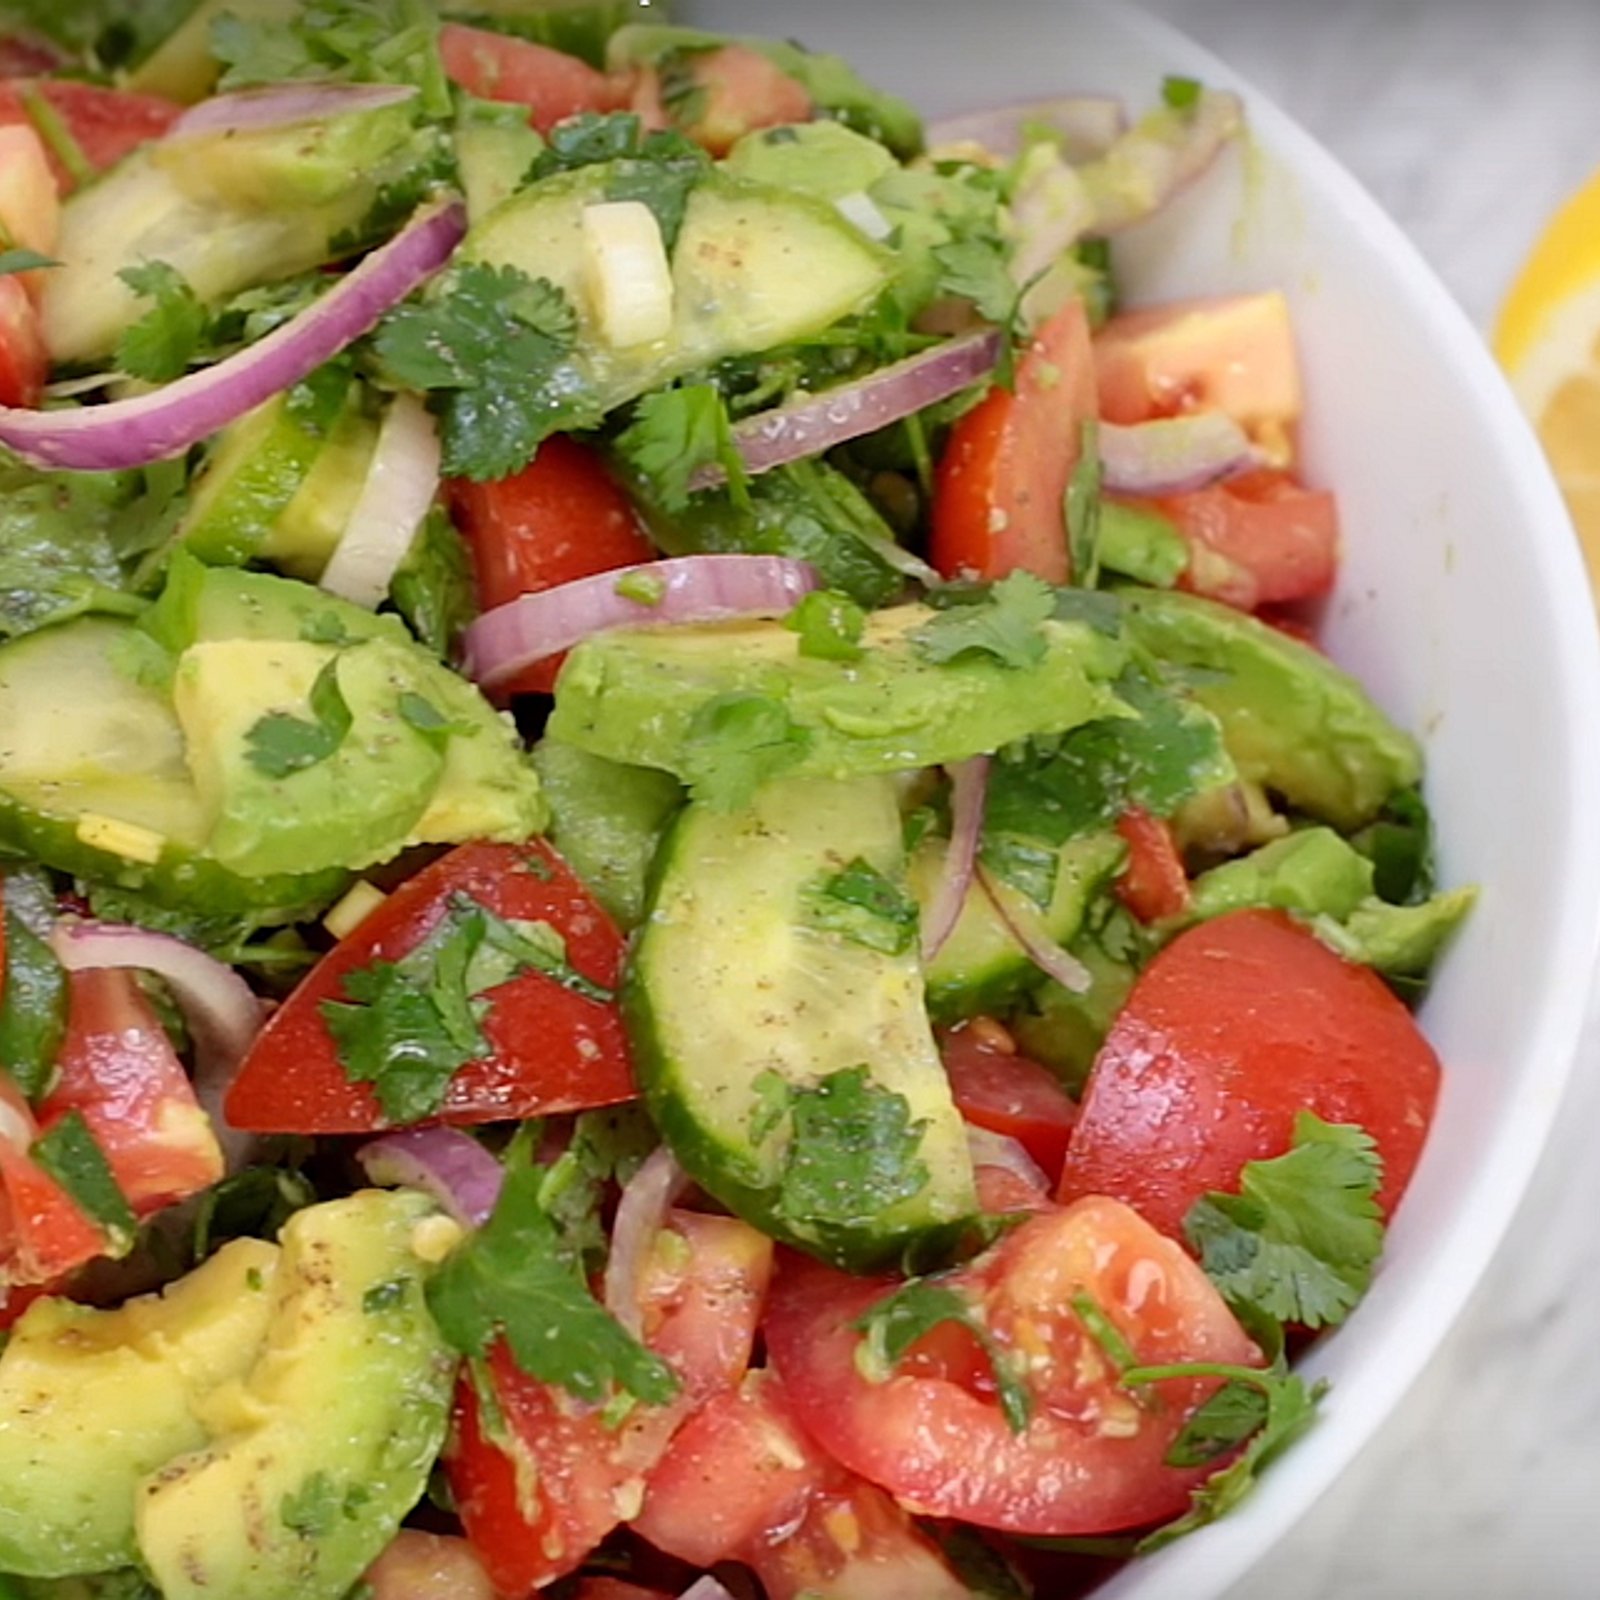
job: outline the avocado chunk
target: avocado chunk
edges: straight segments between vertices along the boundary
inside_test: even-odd
[[[1080,622],[1042,622],[1040,659],[1018,667],[976,650],[942,661],[929,659],[917,636],[937,614],[919,604],[877,612],[867,619],[861,659],[847,663],[801,656],[798,637],[779,623],[759,620],[610,632],[592,637],[573,650],[558,682],[550,734],[594,754],[672,771],[700,796],[740,790],[742,777],[810,776],[843,778],[955,762],[1040,733],[1057,733],[1097,719],[1132,716],[1112,686],[1128,657],[1125,644]]]
[[[135,1559],[134,1504],[138,1481],[173,1457],[204,1444],[208,1432],[200,1419],[207,1396],[249,1370],[265,1341],[279,1259],[278,1247],[252,1239],[232,1242],[161,1295],[132,1300],[117,1311],[100,1311],[54,1297],[35,1303],[17,1323],[0,1362],[0,1569],[36,1577],[67,1577],[131,1565]]]
[[[935,1022],[948,1024],[983,1014],[1001,1014],[1044,978],[980,883],[972,883],[955,926],[926,969],[927,1006]],[[1025,851],[1032,865],[1049,879],[1046,902],[1040,905],[996,872],[990,876],[1012,920],[1032,922],[1056,944],[1068,945],[1077,937],[1091,902],[1123,864],[1127,850],[1115,833],[1097,833],[1076,837],[1059,846],[1019,838],[1005,841],[1014,855]],[[949,841],[931,835],[919,843],[911,857],[910,884],[924,914],[929,910],[941,878]]]
[[[36,632],[0,648],[0,842],[56,869],[147,894],[162,905],[221,913],[248,912],[267,923],[313,916],[339,895],[347,880],[342,870],[313,874],[300,869],[254,878],[235,873],[207,854],[207,814],[187,767],[183,733],[163,680],[171,664],[136,627],[124,622],[86,618]]]
[[[467,203],[469,225],[474,226],[524,186],[532,166],[545,147],[545,140],[529,125],[525,106],[476,99],[463,94],[454,137],[455,151],[462,189]]]
[[[203,1412],[210,1439],[149,1473],[138,1486],[134,1510],[138,1553],[165,1600],[340,1600],[384,1547],[422,1494],[446,1433],[455,1362],[432,1321],[423,1296],[433,1228],[444,1223],[430,1201],[415,1192],[365,1192],[298,1212],[282,1230],[282,1258],[272,1291],[265,1350],[242,1380],[213,1392]]]
[[[1340,924],[1319,918],[1312,924],[1319,937],[1347,959],[1371,967],[1392,979],[1421,981],[1427,978],[1442,952],[1476,904],[1479,890],[1469,886],[1436,895],[1421,904],[1398,906],[1372,896],[1362,901]]]
[[[1161,662],[1191,671],[1193,697],[1222,722],[1228,748],[1242,777],[1279,794],[1294,807],[1347,832],[1376,816],[1392,793],[1419,782],[1422,763],[1418,743],[1389,720],[1357,682],[1314,649],[1249,616],[1221,604],[1188,594],[1132,590],[1123,592],[1128,633]]]
[[[1373,892],[1373,863],[1330,829],[1317,827],[1301,830],[1200,875],[1193,883],[1191,904],[1183,923],[1206,920],[1246,908],[1271,907],[1310,917],[1323,916],[1342,922]]]
[[[975,1209],[971,1161],[924,1006],[914,904],[903,889],[904,849],[894,783],[885,777],[848,781],[794,780],[771,784],[738,812],[688,805],[663,845],[652,900],[625,976],[624,1004],[642,1087],[658,1125],[686,1170],[713,1195],[766,1232],[847,1267],[863,1271],[957,1225]]]
[[[898,165],[886,147],[835,122],[826,121],[764,129],[748,134],[735,145],[723,162],[724,168],[737,177],[789,189],[834,202],[867,189]]]
[[[683,788],[672,776],[654,769],[611,761],[548,737],[535,746],[531,756],[551,812],[549,840],[622,928],[635,928],[643,918],[648,874],[667,824],[684,802]]]
[[[710,172],[691,190],[671,256],[674,319],[667,338],[619,349],[606,340],[586,286],[590,257],[584,234],[585,209],[617,197],[632,198],[627,163],[603,163],[544,178],[498,207],[471,230],[456,260],[517,269],[560,290],[575,313],[578,330],[569,356],[554,367],[547,383],[552,416],[584,412],[597,418],[648,391],[731,356],[762,351],[812,336],[869,304],[893,274],[893,256],[860,233],[828,204],[807,196]]]

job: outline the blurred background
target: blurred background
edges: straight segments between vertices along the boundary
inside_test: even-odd
[[[1236,1600],[1578,1600],[1600,1595],[1600,1189],[1594,1138],[1600,1126],[1600,1021],[1592,1016],[1584,1057],[1543,1168],[1486,1282],[1427,1374],[1381,1436],[1308,1518],[1237,1591]],[[1553,210],[1600,165],[1600,0],[1143,0],[1143,4],[1222,56],[1294,115],[1347,165],[1406,230],[1486,336],[1509,287]]]

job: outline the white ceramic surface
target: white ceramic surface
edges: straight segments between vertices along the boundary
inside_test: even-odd
[[[1104,1600],[1199,1600],[1221,1594],[1318,1495],[1372,1434],[1423,1366],[1487,1263],[1542,1149],[1579,1033],[1600,930],[1600,763],[1588,732],[1600,724],[1600,655],[1584,582],[1560,506],[1536,448],[1469,323],[1399,232],[1317,145],[1213,58],[1142,15],[1089,1],[794,0],[780,8],[750,0],[704,0],[693,13],[715,24],[785,32],[843,53],[932,112],[1074,89],[1110,88],[1147,101],[1168,71],[1246,90],[1256,146],[1246,161],[1232,161],[1118,254],[1136,299],[1281,285],[1292,294],[1308,379],[1307,471],[1340,491],[1349,553],[1326,633],[1329,645],[1426,744],[1446,877],[1483,884],[1483,906],[1450,958],[1424,1016],[1449,1073],[1438,1122],[1373,1293],[1351,1324],[1317,1349],[1310,1366],[1336,1383],[1323,1420],[1236,1516],[1113,1579]]]

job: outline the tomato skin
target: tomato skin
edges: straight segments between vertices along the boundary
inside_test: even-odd
[[[1081,452],[1083,424],[1098,414],[1088,319],[1082,301],[1073,299],[1042,326],[1017,364],[1015,391],[998,387],[956,423],[937,468],[929,557],[942,576],[997,579],[1021,569],[1058,585],[1071,575],[1063,501]]]
[[[1087,1293],[1116,1325],[1142,1364],[1258,1363],[1261,1357],[1199,1268],[1181,1249],[1115,1200],[1093,1198],[1027,1219],[991,1252],[944,1280],[979,1302],[991,1335],[1003,1348],[1025,1343],[1035,1413],[1023,1432],[1012,1434],[991,1394],[967,1387],[961,1374],[898,1370],[882,1383],[871,1382],[857,1369],[858,1319],[896,1285],[891,1281],[862,1281],[793,1255],[784,1257],[767,1322],[768,1350],[803,1425],[836,1459],[923,1513],[1029,1535],[1089,1535],[1161,1521],[1184,1510],[1190,1492],[1212,1469],[1169,1468],[1164,1458],[1191,1413],[1215,1390],[1215,1381],[1185,1380],[1158,1384],[1159,1406],[1123,1391],[1071,1306],[1077,1293]]]
[[[483,483],[453,479],[448,487],[452,514],[471,551],[481,609],[491,610],[527,594],[547,590],[578,579],[657,559],[630,499],[612,479],[599,453],[563,435],[545,440],[531,465],[509,478]],[[499,695],[552,692],[564,656],[539,662],[498,690]]]
[[[114,90],[72,80],[47,78],[33,80],[15,79],[0,83],[0,124],[34,125],[27,109],[27,96],[36,90],[63,121],[85,157],[96,171],[104,171],[144,144],[165,134],[185,108],[159,97]],[[76,186],[72,175],[52,152],[46,152],[64,195]]]
[[[679,124],[683,133],[716,156],[724,156],[745,134],[765,128],[812,120],[815,107],[806,89],[758,51],[742,45],[732,44],[691,56],[685,64],[698,104],[693,121]],[[660,130],[675,126],[674,116],[663,101],[661,76],[655,68],[642,69],[632,91],[632,108],[647,129]]]
[[[464,1539],[403,1528],[363,1576],[372,1600],[495,1600],[494,1591],[484,1570]]]
[[[1328,1122],[1360,1124],[1375,1139],[1385,1167],[1378,1202],[1387,1214],[1398,1203],[1420,1154],[1438,1093],[1438,1059],[1404,1006],[1371,971],[1345,962],[1282,912],[1242,910],[1180,934],[1142,973],[1091,1071],[1059,1191],[1061,1199],[1108,1194],[1134,1207],[1156,1228],[1178,1240],[1189,1208],[1207,1191],[1235,1191],[1245,1162],[1278,1156],[1290,1147],[1297,1112],[1308,1108]]]
[[[0,405],[34,408],[38,405],[48,375],[49,359],[38,314],[27,288],[18,274],[0,278]]]
[[[1129,848],[1128,861],[1114,888],[1120,902],[1140,921],[1149,923],[1182,914],[1189,907],[1191,895],[1188,878],[1170,825],[1140,808],[1132,808],[1120,817],[1115,827]]]
[[[371,1086],[347,1078],[320,1010],[322,1002],[342,998],[344,975],[378,960],[396,961],[418,945],[441,919],[452,894],[463,893],[504,918],[548,922],[564,937],[572,967],[595,984],[614,990],[624,949],[621,934],[560,857],[540,839],[518,846],[481,843],[459,846],[408,880],[315,967],[263,1029],[228,1093],[224,1111],[229,1124],[244,1131],[316,1134],[365,1133],[387,1125]],[[636,1094],[626,1036],[616,1005],[569,992],[552,978],[530,972],[495,990],[482,1027],[493,1048],[490,1057],[461,1068],[450,1084],[438,1120],[457,1123],[505,1120],[620,1103]]]
[[[1185,494],[1153,499],[1147,506],[1168,518],[1184,536],[1191,549],[1190,565],[1179,581],[1180,588],[1247,610],[1323,596],[1332,590],[1339,562],[1340,528],[1336,497],[1331,492],[1307,489],[1285,472],[1261,469]]]
[[[21,1314],[29,1299],[16,1291],[47,1285],[104,1253],[105,1240],[100,1228],[83,1213],[65,1190],[34,1161],[28,1152],[39,1130],[29,1105],[7,1075],[0,1070],[0,1293],[6,1296],[0,1307],[5,1319]]]
[[[769,1369],[750,1372],[739,1387],[712,1398],[682,1429],[651,1478],[634,1530],[659,1549],[704,1569],[728,1560],[744,1561],[755,1569],[769,1600],[796,1600],[805,1593],[872,1596],[877,1600],[964,1600],[969,1594],[893,1500],[831,1460],[802,1428],[777,1374]]]
[[[531,125],[544,135],[564,119],[584,113],[603,113],[622,109],[628,103],[628,83],[606,76],[579,59],[549,47],[457,23],[447,23],[440,29],[439,48],[445,71],[453,82],[481,99],[528,106]]]
[[[941,1054],[957,1107],[966,1122],[1017,1141],[1053,1182],[1059,1177],[1078,1107],[1049,1070],[1031,1059],[996,1047],[983,1030],[964,1025],[941,1037]]]
[[[675,1600],[662,1590],[644,1588],[618,1579],[607,1577],[589,1577],[582,1581],[573,1600]]]
[[[489,1437],[470,1377],[458,1387],[455,1427],[445,1460],[454,1499],[469,1539],[502,1596],[521,1596],[574,1569],[621,1520],[679,1427],[705,1400],[736,1385],[746,1368],[772,1270],[772,1244],[764,1236],[735,1219],[670,1212],[669,1229],[687,1249],[687,1261],[674,1264],[675,1251],[653,1250],[643,1274],[640,1294],[645,1342],[672,1366],[683,1386],[677,1398],[662,1406],[638,1405],[620,1427],[608,1426],[600,1409],[578,1406],[568,1397],[519,1371],[504,1344],[494,1347],[489,1363],[497,1404],[509,1434],[503,1441]]]
[[[39,1109],[40,1127],[46,1131],[71,1112],[78,1111],[106,1157],[112,1172],[135,1214],[142,1217],[212,1186],[224,1176],[223,1156],[212,1127],[161,1024],[129,970],[101,969],[70,973],[67,1030],[58,1059],[58,1079]]]

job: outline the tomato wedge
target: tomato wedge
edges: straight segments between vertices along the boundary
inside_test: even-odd
[[[1123,1389],[1073,1302],[1085,1295],[1116,1328],[1141,1364],[1259,1363],[1259,1354],[1195,1262],[1125,1205],[1096,1197],[1029,1218],[985,1256],[941,1280],[969,1301],[994,1342],[1026,1374],[1034,1405],[1025,1428],[1013,1433],[969,1348],[939,1328],[886,1380],[874,1383],[856,1365],[863,1334],[853,1325],[896,1285],[850,1278],[816,1262],[786,1256],[776,1283],[766,1327],[769,1354],[806,1429],[841,1463],[923,1512],[1021,1534],[1073,1536],[1111,1532],[1164,1520],[1183,1511],[1191,1490],[1213,1469],[1174,1469],[1164,1460],[1188,1418],[1216,1388],[1214,1380],[1174,1379],[1134,1394]]]
[[[481,608],[488,611],[530,593],[554,588],[578,579],[656,559],[656,551],[645,534],[631,501],[613,480],[597,452],[563,435],[545,440],[531,465],[509,478],[483,483],[453,479],[448,489],[453,515],[471,550]],[[534,665],[499,691],[504,694],[551,692],[564,657],[555,657]]]
[[[67,79],[14,79],[0,83],[0,124],[35,124],[28,105],[36,94],[55,112],[89,163],[97,172],[108,169],[140,146],[165,134],[183,111],[183,106],[159,97],[131,93]],[[56,153],[49,151],[50,163],[64,194],[76,187],[74,177]]]
[[[1245,1162],[1279,1156],[1291,1147],[1295,1115],[1307,1108],[1328,1122],[1360,1124],[1376,1141],[1386,1175],[1377,1200],[1387,1213],[1400,1199],[1420,1154],[1437,1097],[1440,1069],[1435,1053],[1402,1003],[1371,971],[1346,962],[1283,913],[1243,910],[1180,934],[1142,973],[1093,1067],[1066,1162],[1059,1196],[1110,1195],[1131,1205],[1164,1234],[1181,1239],[1184,1216],[1207,1191],[1235,1191]]]
[[[1017,1141],[1053,1182],[1059,1177],[1078,1107],[1049,1070],[1031,1059],[999,1047],[985,1029],[966,1024],[942,1036],[941,1053],[957,1108],[967,1122]]]
[[[38,314],[27,288],[18,275],[0,277],[0,405],[31,408],[38,405],[48,374],[49,358]]]
[[[735,1219],[673,1211],[669,1216],[670,1247],[658,1241],[642,1275],[640,1295],[646,1343],[674,1368],[683,1386],[677,1398],[665,1406],[638,1405],[621,1424],[520,1372],[504,1345],[496,1346],[488,1363],[504,1433],[486,1426],[480,1399],[469,1377],[458,1389],[455,1428],[445,1459],[453,1497],[471,1543],[501,1596],[520,1597],[572,1570],[620,1523],[679,1426],[706,1398],[737,1385],[747,1366],[772,1267],[772,1241]]]
[[[528,106],[531,126],[546,134],[561,120],[583,113],[602,113],[623,109],[628,101],[630,84],[625,80],[610,78],[577,58],[546,46],[455,23],[446,23],[440,31],[439,50],[446,72],[453,82],[482,99]]]
[[[685,82],[669,108],[660,73],[652,67],[640,71],[632,92],[632,107],[647,128],[657,130],[677,125],[685,135],[718,156],[724,156],[745,134],[765,128],[811,120],[815,107],[806,89],[759,51],[735,43],[688,56],[684,61]]]
[[[372,1087],[348,1078],[321,1009],[325,1002],[343,1000],[345,976],[379,961],[396,962],[417,947],[447,914],[452,897],[465,896],[505,919],[548,923],[565,941],[569,963],[580,976],[608,990],[617,984],[624,943],[616,927],[558,855],[541,840],[518,846],[479,843],[458,847],[406,882],[315,967],[263,1029],[226,1098],[228,1123],[244,1131],[331,1134],[371,1132],[387,1124]],[[440,1119],[460,1123],[513,1119],[618,1103],[635,1095],[626,1035],[616,1005],[572,991],[551,976],[529,971],[492,990],[482,1027],[492,1053],[461,1068],[449,1084]]]
[[[651,1478],[633,1529],[658,1548],[701,1568],[736,1559],[754,1567],[769,1600],[797,1600],[803,1593],[872,1596],[877,1600],[965,1600],[969,1593],[899,1505],[825,1455],[800,1425],[777,1374],[767,1369],[751,1372],[739,1387],[712,1398],[682,1429]]]
[[[999,386],[955,425],[938,466],[931,527],[930,559],[945,578],[997,579],[1022,569],[1053,583],[1066,583],[1071,571],[1063,500],[1081,454],[1083,425],[1097,416],[1097,393],[1088,319],[1081,300],[1073,299],[1042,326],[1018,363],[1014,391]]]
[[[1166,822],[1139,808],[1132,808],[1118,820],[1117,831],[1128,846],[1128,862],[1114,889],[1123,905],[1142,922],[1153,922],[1183,913],[1190,903],[1189,881],[1172,831]]]
[[[216,1136],[165,1031],[130,971],[105,969],[69,973],[67,1030],[59,1056],[57,1082],[39,1108],[40,1128],[47,1130],[75,1110],[82,1116],[135,1214],[142,1217],[212,1186],[222,1178],[225,1164]]]

